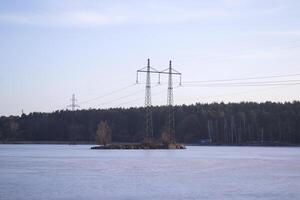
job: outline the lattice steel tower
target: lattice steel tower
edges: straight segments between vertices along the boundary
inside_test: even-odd
[[[146,81],[145,96],[145,100],[146,118],[145,136],[145,142],[151,142],[153,138],[153,127],[152,114],[151,105],[152,107],[151,98],[151,87],[150,70],[150,59],[148,59],[147,62],[147,74]]]
[[[173,103],[174,105],[173,92],[173,75],[179,75],[180,77],[180,81],[179,85],[181,85],[181,78],[182,74],[176,70],[172,68],[172,61],[169,61],[169,67],[166,69],[160,72],[160,74],[168,74],[168,90],[167,97],[168,115],[168,133],[170,137],[170,141],[171,143],[175,143],[175,121]]]
[[[142,73],[140,72],[146,73],[146,78],[145,97],[145,111],[146,109],[145,118],[145,127],[144,142],[148,143],[153,141],[153,130],[152,111],[151,92],[151,79],[150,74],[153,73],[159,73],[159,71],[154,68],[153,69],[150,65],[150,59],[148,59],[147,62],[147,67],[145,67],[137,71],[136,83],[138,83],[138,73]]]
[[[71,100],[70,98],[71,102],[71,105],[66,106],[68,107],[72,107],[71,108],[73,112],[76,108],[77,106],[79,109],[80,106],[76,104],[77,100],[75,97],[75,94],[73,94]]]
[[[139,72],[143,72],[147,74],[146,79],[145,101],[146,117],[145,135],[144,138],[145,142],[151,142],[153,139],[153,130],[152,115],[151,106],[152,108],[151,99],[151,86],[150,73],[154,73],[158,74],[159,81],[157,82],[160,83],[160,75],[165,74],[169,76],[168,83],[168,94],[167,103],[169,111],[168,118],[168,133],[170,137],[171,142],[175,142],[175,122],[174,118],[173,101],[173,84],[172,75],[179,75],[180,77],[180,86],[181,84],[181,73],[177,71],[172,68],[172,61],[169,62],[169,67],[163,71],[159,71],[152,67],[150,67],[150,60],[148,59],[147,67],[141,69],[137,71],[136,83],[138,83],[138,76]]]
[[[175,142],[175,122],[174,115],[173,102],[174,104],[173,95],[173,88],[172,71],[172,61],[169,61],[169,65],[168,82],[168,91],[167,98],[168,112],[168,131],[170,135],[171,144],[173,142]]]

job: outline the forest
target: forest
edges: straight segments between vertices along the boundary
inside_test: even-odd
[[[256,103],[252,102],[230,103],[220,103],[184,105],[174,106],[175,124],[175,134],[177,142],[188,144],[198,144],[202,141],[206,140],[212,144],[221,145],[274,144],[300,144],[300,101],[277,103],[272,102]],[[112,142],[139,142],[143,141],[145,125],[145,109],[141,107],[139,108],[134,107],[130,108],[93,109],[85,110],[75,110],[77,111],[63,110],[57,111],[50,113],[42,113],[36,112],[19,116],[0,117],[0,142],[5,143],[11,143],[19,141],[63,141],[71,143],[82,142],[94,142],[98,124],[102,121],[107,121],[112,133]],[[168,107],[164,106],[154,106],[152,109],[154,138],[159,141],[162,133],[166,130],[167,126],[168,112]]]

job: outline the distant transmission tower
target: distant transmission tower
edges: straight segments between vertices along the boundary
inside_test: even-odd
[[[158,73],[160,72],[150,66],[150,59],[148,59],[147,62],[147,67],[137,70],[137,74],[136,83],[138,83],[138,74],[142,72],[145,73],[146,73],[146,78],[145,97],[145,111],[146,109],[145,118],[145,127],[144,142],[152,142],[153,140],[153,126],[152,115],[152,111],[151,106],[152,108],[151,97],[151,81],[150,74],[153,73]]]
[[[69,107],[71,107],[72,111],[76,111],[75,110],[77,106],[79,109],[80,106],[76,104],[77,100],[75,97],[75,94],[73,94],[71,100],[70,98],[71,102],[71,105],[66,106]]]

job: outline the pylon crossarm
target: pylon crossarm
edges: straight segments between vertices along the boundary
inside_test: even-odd
[[[177,73],[180,74],[181,74],[181,73],[174,69],[171,70]]]
[[[181,75],[181,73],[176,70],[172,68],[171,71],[172,75]],[[159,72],[159,73],[164,74],[169,74],[169,68],[168,68],[166,69],[165,69]]]
[[[145,70],[137,70],[137,72],[144,72],[146,73],[149,71]],[[157,71],[150,70],[149,72],[152,73],[159,73],[161,72]]]

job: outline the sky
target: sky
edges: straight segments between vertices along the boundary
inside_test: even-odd
[[[238,87],[224,84],[204,85],[189,84],[193,81],[200,81],[234,79],[245,79],[255,77],[284,76],[270,79],[248,80],[262,82],[298,81],[300,72],[300,0],[212,0],[208,1],[192,0],[45,0],[0,0],[0,115],[20,115],[22,111],[27,114],[33,112],[51,112],[64,109],[69,105],[72,94],[76,95],[80,109],[143,106],[144,102],[145,73],[138,76],[140,84],[136,85],[136,70],[146,66],[148,57],[152,60],[150,66],[160,71],[168,67],[169,60],[172,60],[174,69],[182,73],[182,86],[178,87],[179,78],[174,75],[174,104],[253,101],[257,102],[272,101],[280,102],[300,100],[300,84],[287,85],[283,84],[253,86],[252,83]],[[161,76],[162,85],[157,85],[158,77],[154,73],[151,77],[152,85],[152,105],[163,105],[167,104],[167,76]]]

